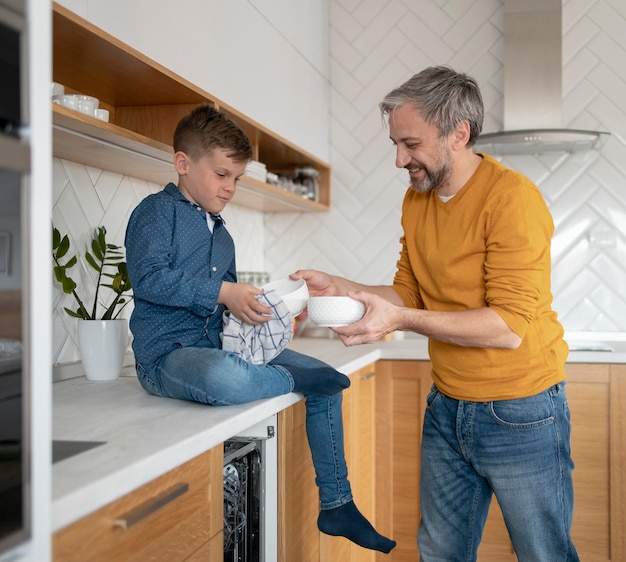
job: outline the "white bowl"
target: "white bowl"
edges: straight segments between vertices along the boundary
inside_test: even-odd
[[[261,288],[265,293],[274,289],[287,306],[289,310],[294,317],[300,314],[305,309],[309,297],[308,288],[304,280],[293,280],[286,278],[265,284]]]
[[[308,302],[308,318],[315,324],[319,326],[332,327],[336,327],[348,325],[361,319],[365,310],[363,303],[349,297],[333,296],[325,297],[311,297]]]
[[[99,99],[95,97],[86,95],[78,94],[75,96],[79,99],[79,104],[82,103],[93,104],[93,111],[94,111],[99,108]]]

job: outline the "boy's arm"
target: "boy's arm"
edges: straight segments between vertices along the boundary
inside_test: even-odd
[[[125,244],[128,270],[135,298],[158,305],[186,309],[200,316],[206,317],[213,312],[218,303],[218,297],[222,284],[221,278],[212,278],[197,271],[188,271],[183,268],[173,268],[171,264],[172,246],[172,234],[174,227],[173,212],[163,200],[156,202],[146,199],[134,210],[127,227]]]

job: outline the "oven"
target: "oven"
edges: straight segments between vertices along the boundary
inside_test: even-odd
[[[224,495],[224,562],[269,562],[277,560],[277,472],[276,417],[272,416],[224,443],[224,464],[223,473]]]

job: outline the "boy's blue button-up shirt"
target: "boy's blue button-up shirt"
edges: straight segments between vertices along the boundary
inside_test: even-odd
[[[217,300],[223,281],[236,282],[235,244],[221,220],[216,219],[212,234],[208,227],[206,214],[202,209],[185,198],[176,185],[170,183],[161,192],[148,196],[133,211],[128,224],[125,241],[128,270],[134,293],[134,309],[130,321],[136,362],[145,364],[150,363],[178,348],[199,345],[205,347],[208,341],[212,347],[221,347],[219,335],[222,330],[223,305],[218,305]]]

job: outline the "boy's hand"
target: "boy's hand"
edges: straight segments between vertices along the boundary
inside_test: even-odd
[[[251,284],[223,282],[218,298],[218,304],[223,304],[228,308],[231,313],[245,323],[254,325],[268,321],[271,317],[272,309],[264,305],[257,300],[254,296],[264,294],[261,290]]]

